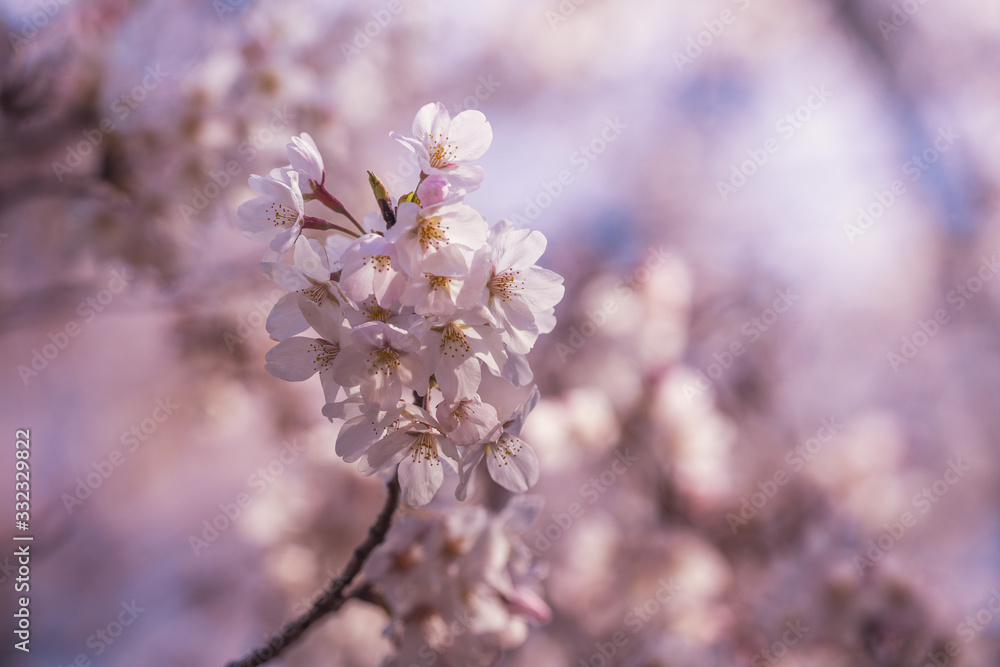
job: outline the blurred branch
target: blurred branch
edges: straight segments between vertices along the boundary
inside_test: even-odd
[[[243,659],[227,663],[227,667],[256,667],[264,664],[276,657],[305,633],[309,628],[323,617],[340,609],[346,601],[352,597],[363,600],[372,599],[368,585],[362,585],[354,593],[348,594],[344,591],[359,573],[370,554],[384,539],[390,527],[393,515],[398,505],[400,489],[397,473],[387,485],[387,497],[383,508],[376,521],[371,527],[364,542],[356,548],[343,573],[332,581],[330,585],[303,616],[288,623],[263,646],[254,650]]]

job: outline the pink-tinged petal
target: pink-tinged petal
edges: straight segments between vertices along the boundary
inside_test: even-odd
[[[343,315],[339,306],[331,302],[325,302],[321,304],[317,304],[305,297],[300,295],[298,301],[298,307],[303,317],[316,333],[328,342],[339,344],[342,332]]]
[[[484,114],[477,110],[467,110],[460,113],[452,120],[448,129],[448,138],[451,144],[456,147],[453,162],[462,162],[477,159],[482,156],[491,145],[493,137],[492,129]]]
[[[420,108],[416,115],[412,126],[412,130],[415,138],[426,144],[431,134],[437,136],[447,130],[451,120],[448,110],[441,102],[429,103]]]
[[[501,486],[512,492],[520,493],[525,491],[537,482],[539,475],[539,467],[537,458],[531,446],[519,439],[503,433],[496,443],[488,444],[487,467],[491,477]]]
[[[507,362],[504,366],[500,375],[504,379],[508,381],[516,387],[524,387],[533,380],[533,373],[525,355],[514,353],[508,355]]]
[[[407,434],[404,429],[399,429],[387,435],[373,444],[368,449],[359,459],[358,466],[359,472],[363,475],[368,476],[402,460],[409,452],[414,436]]]
[[[344,347],[345,353],[338,355],[333,364],[331,371],[333,379],[341,386],[347,388],[357,387],[365,381],[367,376],[365,358],[365,353],[360,353],[357,347]]]
[[[275,303],[267,319],[266,328],[271,338],[278,341],[282,341],[306,330],[309,326],[299,307],[299,294],[291,293],[283,296]]]
[[[552,617],[552,611],[545,601],[533,591],[526,587],[522,586],[515,586],[513,594],[506,596],[513,610],[530,619],[536,625],[548,623]]]
[[[293,337],[279,343],[267,353],[265,369],[275,377],[288,381],[304,381],[319,371],[330,366],[338,355],[338,350],[336,346],[326,345],[316,339],[300,337]]]
[[[514,229],[508,222],[504,227],[494,228],[494,232],[491,236],[490,243],[494,250],[494,262],[499,270],[527,268],[535,264],[544,252],[547,244],[547,239],[540,231],[528,229]]]
[[[520,297],[531,311],[540,311],[553,307],[560,302],[564,294],[563,277],[552,271],[535,266],[520,270],[519,277],[524,285],[519,292]]]
[[[404,503],[414,506],[423,506],[430,502],[442,484],[444,476],[442,464],[436,455],[429,458],[419,455],[403,457],[399,465],[399,479],[401,491],[401,499]]]
[[[369,375],[368,380],[361,383],[362,395],[366,402],[382,410],[387,410],[396,404],[403,394],[403,385],[397,375],[384,372],[376,372]]]
[[[302,273],[297,267],[291,265],[274,262],[261,262],[258,264],[263,275],[273,281],[281,289],[289,292],[293,292],[308,287],[312,284]]]
[[[457,500],[464,501],[473,485],[474,475],[475,470],[486,454],[488,448],[484,443],[470,447],[460,463],[460,480],[456,488],[455,496]]]
[[[477,165],[460,164],[443,169],[438,169],[432,168],[426,173],[439,173],[447,177],[453,190],[466,194],[474,191],[478,189],[485,178],[485,170],[481,167]]]
[[[418,185],[416,192],[419,200],[424,207],[436,205],[446,201],[450,198],[451,186],[448,179],[443,174],[432,174]]]
[[[296,240],[293,257],[296,268],[317,282],[321,283],[329,281],[331,273],[326,249],[316,240],[300,237]]]
[[[297,137],[292,137],[291,141],[287,146],[287,151],[291,167],[299,173],[305,183],[311,180],[321,183],[323,179],[324,165],[323,160],[313,139],[308,133],[303,133]]]
[[[344,423],[339,432],[336,443],[336,453],[346,462],[351,463],[359,459],[384,433],[384,429],[378,428],[369,420],[367,416],[361,415]]]
[[[445,400],[451,402],[472,396],[476,393],[481,380],[482,374],[479,360],[471,356],[463,362],[452,368],[441,363],[435,375]]]

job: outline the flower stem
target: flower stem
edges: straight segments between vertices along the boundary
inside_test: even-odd
[[[303,216],[303,229],[312,229],[325,231],[330,230],[338,231],[358,239],[360,235],[353,231],[330,222],[322,218],[314,216]]]
[[[387,485],[387,496],[384,506],[375,522],[370,528],[364,542],[356,548],[342,574],[333,580],[324,592],[304,615],[288,623],[263,646],[254,650],[242,659],[227,663],[226,667],[257,667],[266,663],[279,655],[289,646],[301,637],[308,629],[325,615],[338,611],[341,607],[352,595],[344,591],[359,573],[370,554],[384,539],[391,525],[393,515],[399,503],[400,489],[397,473]]]
[[[348,218],[362,234],[366,233],[364,229],[361,225],[347,210],[340,201],[327,190],[324,185],[314,181],[310,181],[313,187],[313,197],[332,210]]]

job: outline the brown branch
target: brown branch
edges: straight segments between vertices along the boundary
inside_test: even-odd
[[[350,598],[366,599],[366,588],[362,586],[353,594],[346,594],[345,590],[359,573],[370,554],[384,539],[390,527],[393,515],[399,503],[400,488],[397,473],[388,484],[386,501],[376,521],[371,527],[364,542],[356,548],[342,574],[335,579],[304,615],[288,623],[263,646],[254,650],[243,659],[227,663],[226,667],[255,667],[265,664],[279,655],[300,637],[314,624],[324,616],[338,610]]]

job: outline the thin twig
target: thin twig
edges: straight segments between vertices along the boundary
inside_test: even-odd
[[[336,611],[353,595],[345,593],[346,589],[361,570],[365,562],[371,553],[384,539],[390,527],[393,515],[398,505],[400,492],[397,473],[387,485],[387,497],[383,508],[376,521],[371,527],[364,542],[356,548],[342,574],[332,581],[330,585],[303,616],[288,623],[263,646],[254,650],[243,659],[227,663],[227,667],[257,667],[266,663],[279,655],[308,629],[325,615]],[[362,599],[363,594],[352,596]]]

